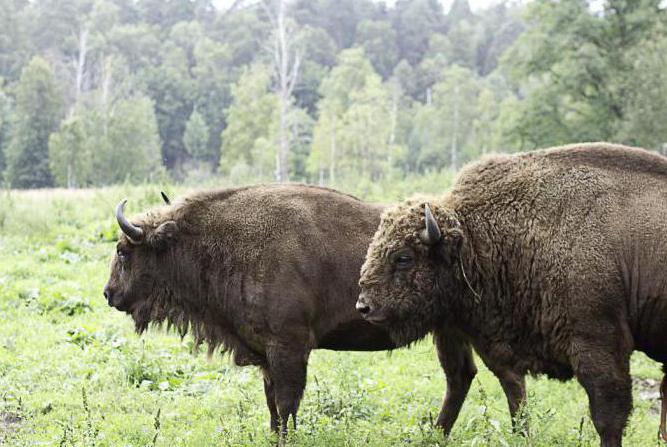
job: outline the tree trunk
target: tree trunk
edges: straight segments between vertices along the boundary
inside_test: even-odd
[[[456,170],[458,161],[458,135],[460,123],[459,122],[460,106],[459,87],[456,85],[455,90],[454,98],[453,123],[450,152],[450,164],[452,169]]]
[[[336,117],[334,116],[332,120],[331,135],[330,156],[329,171],[329,181],[332,186],[335,181],[335,173],[336,151]]]
[[[277,176],[276,180],[279,182],[288,181],[289,179],[288,164],[288,158],[290,142],[289,136],[287,130],[287,118],[289,111],[289,99],[281,98],[280,118],[279,125],[279,151],[278,151],[276,172]]]
[[[276,157],[276,180],[280,182],[289,181],[289,172],[288,165],[289,161],[290,139],[288,133],[288,118],[290,111],[292,93],[297,80],[300,61],[300,56],[298,52],[292,49],[296,40],[293,30],[289,29],[285,21],[286,15],[286,0],[275,0],[275,9],[268,6],[267,1],[261,2],[272,23],[274,30],[273,55],[275,70],[277,77],[280,116],[278,132],[278,153]]]
[[[72,168],[72,164],[68,162],[67,169],[67,189],[71,189],[75,188],[76,184],[76,182],[74,178],[73,177]]]
[[[78,54],[76,62],[75,90],[74,99],[69,111],[70,116],[73,113],[79,98],[83,90],[84,79],[85,75],[85,68],[88,49],[87,46],[88,34],[88,30],[85,25],[81,25],[78,38]]]
[[[112,78],[112,72],[111,61],[110,57],[103,57],[102,75],[101,88],[101,102],[105,109],[109,102],[109,97],[111,88]]]

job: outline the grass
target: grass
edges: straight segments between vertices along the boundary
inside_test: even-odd
[[[0,418],[0,446],[274,446],[278,440],[270,433],[260,373],[252,368],[237,368],[226,358],[192,355],[191,339],[153,330],[138,338],[129,317],[108,307],[101,295],[117,230],[111,211],[120,198],[130,196],[129,212],[137,212],[160,202],[159,185],[78,191],[0,192]],[[409,349],[375,353],[314,351],[309,364],[308,384],[300,412],[300,429],[285,442],[292,446],[487,446],[597,446],[598,438],[589,419],[585,394],[577,382],[560,383],[541,378],[528,380],[529,402],[526,412],[531,431],[530,439],[513,434],[503,393],[495,377],[482,365],[449,441],[431,426],[439,411],[445,383],[429,339]],[[659,366],[637,353],[632,362],[635,390],[635,408],[624,438],[627,445],[657,446]],[[438,179],[426,178],[418,189],[405,184],[360,186],[356,191],[376,202],[402,199],[410,189],[438,190]],[[166,190],[174,197],[183,191],[166,186]]]

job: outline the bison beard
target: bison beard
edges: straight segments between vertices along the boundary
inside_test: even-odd
[[[407,319],[388,327],[393,342],[398,346],[408,346],[424,338],[432,331],[433,325],[430,320],[432,320],[431,316],[426,314],[421,315],[417,314],[413,314]]]
[[[591,143],[521,154],[488,157],[463,169],[450,193],[430,202],[433,217],[423,200],[411,201],[385,212],[367,254],[360,281],[366,313],[394,314],[398,319],[392,321],[401,343],[423,334],[422,318],[434,311],[432,331],[448,328],[472,344],[490,369],[503,381],[513,415],[526,394],[520,391],[524,374],[543,374],[560,379],[576,378],[588,394],[591,416],[603,447],[618,447],[632,407],[632,390],[629,367],[631,352],[638,349],[665,366],[667,362],[667,282],[664,271],[667,260],[667,158],[639,149],[601,143]],[[411,270],[418,270],[431,282],[434,275],[441,279],[434,298],[420,281],[409,282],[409,271],[396,276],[390,267],[394,253],[414,252]],[[468,278],[452,279],[456,264],[436,259],[432,253],[450,253],[455,245],[445,236],[452,230],[451,215],[460,221],[463,240],[458,253]],[[662,407],[660,425],[660,436],[667,441],[667,375],[661,383]],[[415,233],[441,234],[427,242],[414,240]],[[429,227],[429,219],[434,219],[439,228]],[[442,304],[433,308],[433,299]],[[412,332],[404,326],[414,325]]]
[[[389,315],[387,321],[380,325],[388,331],[393,342],[399,347],[408,346],[426,337],[437,325],[436,315],[442,315],[436,301],[434,301],[428,306],[415,307],[404,304],[416,301],[414,297],[410,297],[403,300],[404,305],[397,310],[395,314]]]

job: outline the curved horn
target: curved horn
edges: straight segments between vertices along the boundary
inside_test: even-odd
[[[170,199],[168,197],[164,191],[161,191],[160,193],[165,204],[170,205],[171,203]]]
[[[116,210],[116,217],[119,225],[124,234],[129,238],[131,242],[140,243],[143,239],[144,233],[142,229],[132,224],[128,221],[124,215],[124,209],[127,199],[124,199],[117,205]]]
[[[425,216],[425,229],[421,231],[420,238],[424,244],[433,245],[438,242],[441,238],[441,233],[438,224],[433,215],[428,204],[425,204],[424,212]]]

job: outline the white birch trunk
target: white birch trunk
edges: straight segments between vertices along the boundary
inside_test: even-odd
[[[289,29],[286,23],[286,0],[275,0],[275,9],[268,6],[266,2],[261,3],[272,22],[274,29],[273,55],[275,72],[276,73],[279,105],[278,152],[276,158],[276,180],[280,182],[289,181],[289,172],[288,165],[289,161],[290,141],[288,125],[288,119],[290,111],[292,93],[297,80],[300,63],[300,54],[293,48],[296,38],[293,30]]]
[[[451,134],[450,160],[450,164],[452,169],[456,170],[458,161],[458,135],[460,124],[460,89],[456,85],[454,94],[455,102],[454,100],[453,121],[453,126]]]
[[[334,115],[332,119],[331,136],[330,152],[329,175],[329,182],[333,185],[335,181],[335,175],[336,153],[336,116]]]

